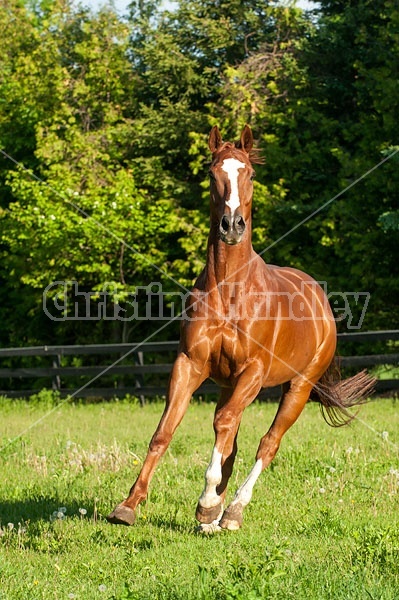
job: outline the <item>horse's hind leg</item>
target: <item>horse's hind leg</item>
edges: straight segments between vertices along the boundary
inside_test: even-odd
[[[277,452],[282,438],[285,433],[297,419],[301,413],[309,397],[312,386],[311,382],[301,377],[297,377],[292,380],[290,385],[284,386],[283,393],[276,416],[267,434],[261,439],[256,456],[255,464],[246,480],[243,484],[237,491],[233,500],[224,512],[220,523],[220,527],[226,529],[235,530],[240,528],[243,520],[243,511],[251,499],[254,486],[262,471],[270,464]]]

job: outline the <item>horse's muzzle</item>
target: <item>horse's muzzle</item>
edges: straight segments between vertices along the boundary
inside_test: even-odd
[[[219,230],[221,240],[227,244],[232,245],[238,244],[241,241],[246,227],[245,222],[241,214],[237,213],[233,215],[225,213],[222,217],[220,221]]]

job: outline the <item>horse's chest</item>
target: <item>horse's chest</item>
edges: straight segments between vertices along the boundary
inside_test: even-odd
[[[216,379],[231,381],[240,373],[248,358],[248,354],[246,350],[246,345],[236,324],[225,324],[218,332],[214,339],[211,352],[211,376]]]

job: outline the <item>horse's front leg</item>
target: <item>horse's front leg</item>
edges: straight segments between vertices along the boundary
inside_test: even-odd
[[[223,388],[215,410],[214,424],[215,438],[215,445],[213,449],[211,459],[205,474],[205,487],[199,499],[196,511],[196,519],[201,523],[207,524],[219,521],[223,513],[223,503],[226,491],[228,480],[232,471],[237,450],[237,434],[242,414],[242,410],[235,415],[234,422],[230,423],[229,430],[225,432],[224,440],[220,438],[221,431],[219,426],[221,413],[223,415],[223,408],[230,399],[235,390],[228,388]]]
[[[148,487],[158,463],[170,444],[173,434],[180,423],[186,411],[193,393],[206,378],[206,374],[197,368],[193,362],[182,352],[175,361],[171,374],[165,409],[157,428],[151,440],[146,458],[136,481],[130,491],[129,496],[108,515],[107,520],[114,524],[132,525],[135,521],[135,511],[138,505],[147,497]]]
[[[224,502],[228,482],[232,472],[237,449],[237,435],[244,409],[254,400],[260,388],[259,367],[255,364],[241,375],[234,389],[224,389],[216,408],[214,422],[215,442],[210,463],[205,474],[205,486],[198,503],[196,513],[197,520],[201,523],[199,531],[207,533],[220,529],[219,522],[223,514]]]

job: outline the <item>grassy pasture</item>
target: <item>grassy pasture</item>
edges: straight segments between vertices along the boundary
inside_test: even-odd
[[[162,411],[162,404],[151,404],[142,409],[130,401],[89,405],[65,404],[55,409],[51,402],[0,401],[1,477],[0,485],[0,600],[75,599],[256,600],[265,598],[294,599],[395,599],[399,598],[399,406],[391,400],[378,400],[364,407],[358,419],[351,426],[333,430],[324,423],[316,405],[308,405],[298,422],[286,435],[274,463],[258,482],[241,530],[204,537],[195,534],[194,512],[213,444],[212,418],[213,405],[193,403],[154,477],[149,497],[140,509],[134,528],[113,527],[103,517],[125,496],[140,467],[148,443]],[[230,491],[243,481],[251,467],[258,442],[272,420],[277,406],[256,404],[247,409],[240,432],[239,451]],[[26,429],[26,433],[11,445],[5,444]]]

